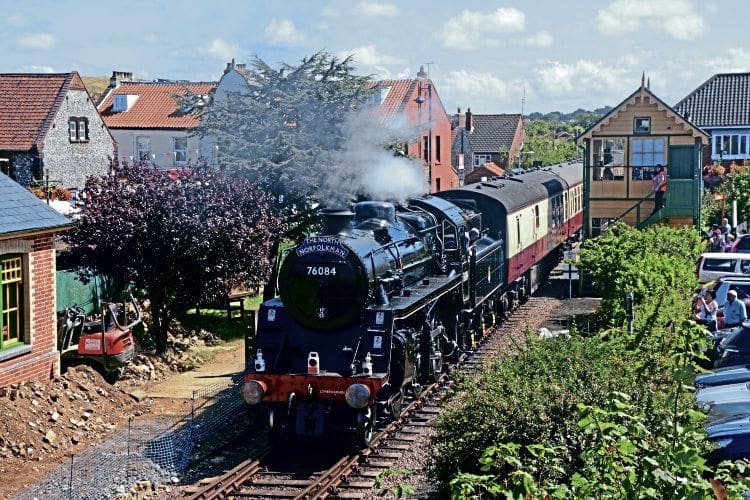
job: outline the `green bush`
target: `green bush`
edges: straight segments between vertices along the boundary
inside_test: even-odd
[[[598,284],[604,296],[600,315],[611,328],[595,337],[531,341],[517,356],[500,361],[476,380],[467,377],[457,384],[454,398],[438,424],[436,464],[432,472],[453,498],[644,498],[706,498],[712,496],[710,477],[722,481],[733,495],[748,489],[750,483],[743,478],[744,462],[726,463],[710,469],[703,458],[712,445],[705,440],[703,415],[692,410],[694,400],[689,388],[708,344],[700,328],[686,321],[696,280],[694,263],[700,250],[700,236],[692,229],[651,228],[643,232],[615,224],[604,237],[589,241],[580,254],[579,267]],[[627,319],[623,298],[629,290],[635,294],[633,330],[625,327]]]

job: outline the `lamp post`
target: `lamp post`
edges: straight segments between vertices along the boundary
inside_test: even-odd
[[[429,68],[432,62],[426,63],[428,69],[425,73],[423,64],[420,69],[416,76],[420,79],[426,79],[426,84],[420,83],[418,87],[418,94],[415,100],[421,111],[421,105],[425,103],[425,98],[422,94],[426,94],[426,100],[428,107],[428,139],[426,151],[427,155],[428,171],[428,180],[430,188],[430,194],[433,190],[432,179],[432,170],[433,166],[432,161],[433,156],[432,153],[433,146],[432,145],[432,84],[429,76]]]

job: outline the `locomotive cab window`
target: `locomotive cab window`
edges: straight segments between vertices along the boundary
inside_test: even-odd
[[[443,221],[442,228],[442,235],[444,251],[450,252],[458,250],[458,237],[456,227],[447,222],[448,221]]]

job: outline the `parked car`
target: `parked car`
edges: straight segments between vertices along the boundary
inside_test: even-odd
[[[717,420],[707,425],[705,429],[708,439],[715,442],[719,447],[712,451],[709,456],[709,461],[713,463],[717,463],[723,460],[733,460],[750,457],[750,415],[743,415],[729,417]]]
[[[750,382],[731,384],[703,388],[696,392],[696,400],[698,408],[707,413],[709,422],[714,422],[720,419],[733,416],[750,414]]]
[[[732,248],[732,252],[739,253],[750,253],[750,234],[737,235],[738,236],[734,245]]]
[[[719,342],[716,347],[714,356],[715,360],[714,367],[718,368],[723,367],[740,365],[750,363],[750,321],[745,320],[740,327],[735,328]]]
[[[730,366],[719,368],[700,374],[695,377],[694,383],[698,388],[702,388],[739,383],[750,382],[750,364],[746,365],[742,365]]]
[[[698,261],[697,268],[697,273],[700,284],[725,277],[740,276],[746,276],[750,275],[750,255],[742,253],[707,252],[702,254]]]

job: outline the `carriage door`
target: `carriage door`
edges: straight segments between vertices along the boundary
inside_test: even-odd
[[[698,206],[698,199],[699,193],[696,187],[696,177],[698,173],[698,167],[696,163],[696,154],[693,146],[670,146],[667,167],[668,179],[666,197],[666,203],[667,213],[671,215],[693,215]]]

